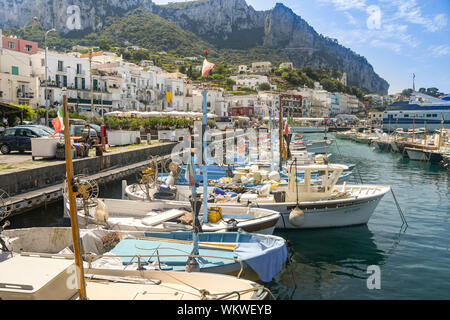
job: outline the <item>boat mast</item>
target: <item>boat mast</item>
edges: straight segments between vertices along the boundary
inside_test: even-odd
[[[438,148],[441,148],[442,143],[442,139],[444,124],[444,116],[442,112],[441,116],[442,114],[441,126],[439,136],[439,141]]]
[[[279,118],[279,151],[280,155],[279,156],[280,160],[279,167],[279,171],[282,172],[282,166],[283,148],[283,143],[282,138],[283,140],[282,130],[283,114],[282,105],[283,99],[282,101],[282,96],[280,93],[280,99]]]
[[[63,99],[63,111],[65,151],[67,181],[67,185],[69,201],[70,214],[72,237],[74,252],[75,264],[77,268],[77,272],[79,277],[79,297],[83,300],[87,299],[86,294],[83,265],[80,250],[80,239],[77,218],[77,212],[75,206],[75,202],[72,185],[73,183],[73,168],[71,152],[71,147],[69,131],[68,109],[67,104],[67,97],[64,92]]]
[[[203,207],[204,211],[203,222],[206,223],[208,222],[208,217],[207,194],[207,188],[208,184],[207,175],[207,163],[206,159],[207,153],[207,92],[205,88],[203,91],[203,124],[202,128],[203,150],[203,187]]]
[[[415,140],[415,114],[413,114],[413,129],[412,142],[416,141]]]
[[[274,165],[273,142],[272,132],[273,130],[273,123],[272,121],[273,111],[271,107],[269,109],[269,121],[270,137],[270,141],[271,159],[271,169],[274,170]]]

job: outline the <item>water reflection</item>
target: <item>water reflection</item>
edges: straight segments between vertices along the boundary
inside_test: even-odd
[[[307,292],[308,296],[316,298],[323,288],[343,281],[343,278],[359,279],[363,280],[367,279],[367,265],[382,265],[386,257],[385,252],[377,247],[374,239],[374,235],[366,225],[352,227],[315,230],[277,231],[276,234],[290,240],[295,252],[292,256],[291,263],[276,278],[270,285],[271,290],[277,293],[279,299],[296,298],[295,294],[303,294]]]

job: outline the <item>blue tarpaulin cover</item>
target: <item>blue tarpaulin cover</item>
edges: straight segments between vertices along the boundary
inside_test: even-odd
[[[274,276],[281,271],[287,258],[287,248],[284,240],[268,238],[261,239],[261,238],[252,237],[249,243],[239,243],[236,247],[234,252],[238,255],[239,258],[247,263],[258,275],[261,280],[265,282],[270,282]]]

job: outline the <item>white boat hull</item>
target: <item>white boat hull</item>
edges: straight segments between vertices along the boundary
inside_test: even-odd
[[[299,208],[304,211],[305,219],[304,224],[298,226],[292,225],[289,221],[289,215],[293,209],[297,206],[296,202],[283,203],[267,202],[263,202],[253,203],[253,207],[264,209],[272,210],[280,213],[281,215],[275,227],[278,229],[310,229],[319,228],[342,227],[356,225],[366,224],[369,220],[381,199],[386,193],[390,191],[390,187],[386,186],[376,186],[368,185],[363,187],[347,185],[344,190],[361,190],[357,192],[358,196],[349,199],[333,200],[327,200],[308,202],[299,202]],[[219,203],[223,207],[248,207],[248,202]],[[136,196],[127,192],[128,197],[133,198]],[[335,186],[340,190],[342,186]],[[371,195],[367,193],[373,192]],[[181,194],[179,198],[183,198]]]

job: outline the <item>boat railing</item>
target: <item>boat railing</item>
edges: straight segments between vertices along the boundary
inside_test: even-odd
[[[147,255],[97,255],[90,253],[88,253],[83,255],[83,256],[88,264],[89,268],[92,268],[92,262],[98,259],[103,258],[132,258],[125,266],[123,270],[125,270],[136,258],[138,265],[138,270],[144,270],[142,260],[143,259],[157,258],[159,270],[164,271],[161,269],[160,258],[175,258],[179,257],[194,258],[208,258],[225,260],[229,260],[239,262],[240,266],[240,270],[237,276],[238,279],[242,275],[244,268],[243,261],[237,258],[202,255],[183,254],[171,255],[161,255],[159,254]],[[74,259],[74,254],[61,254],[41,253],[25,252],[21,252],[20,255],[23,256],[34,256],[46,258],[73,259]]]
[[[346,193],[344,192],[349,192],[356,196],[366,196],[372,194],[372,195],[375,194],[378,189],[378,187],[376,186],[347,186],[345,182],[342,186],[342,191],[340,192]]]

